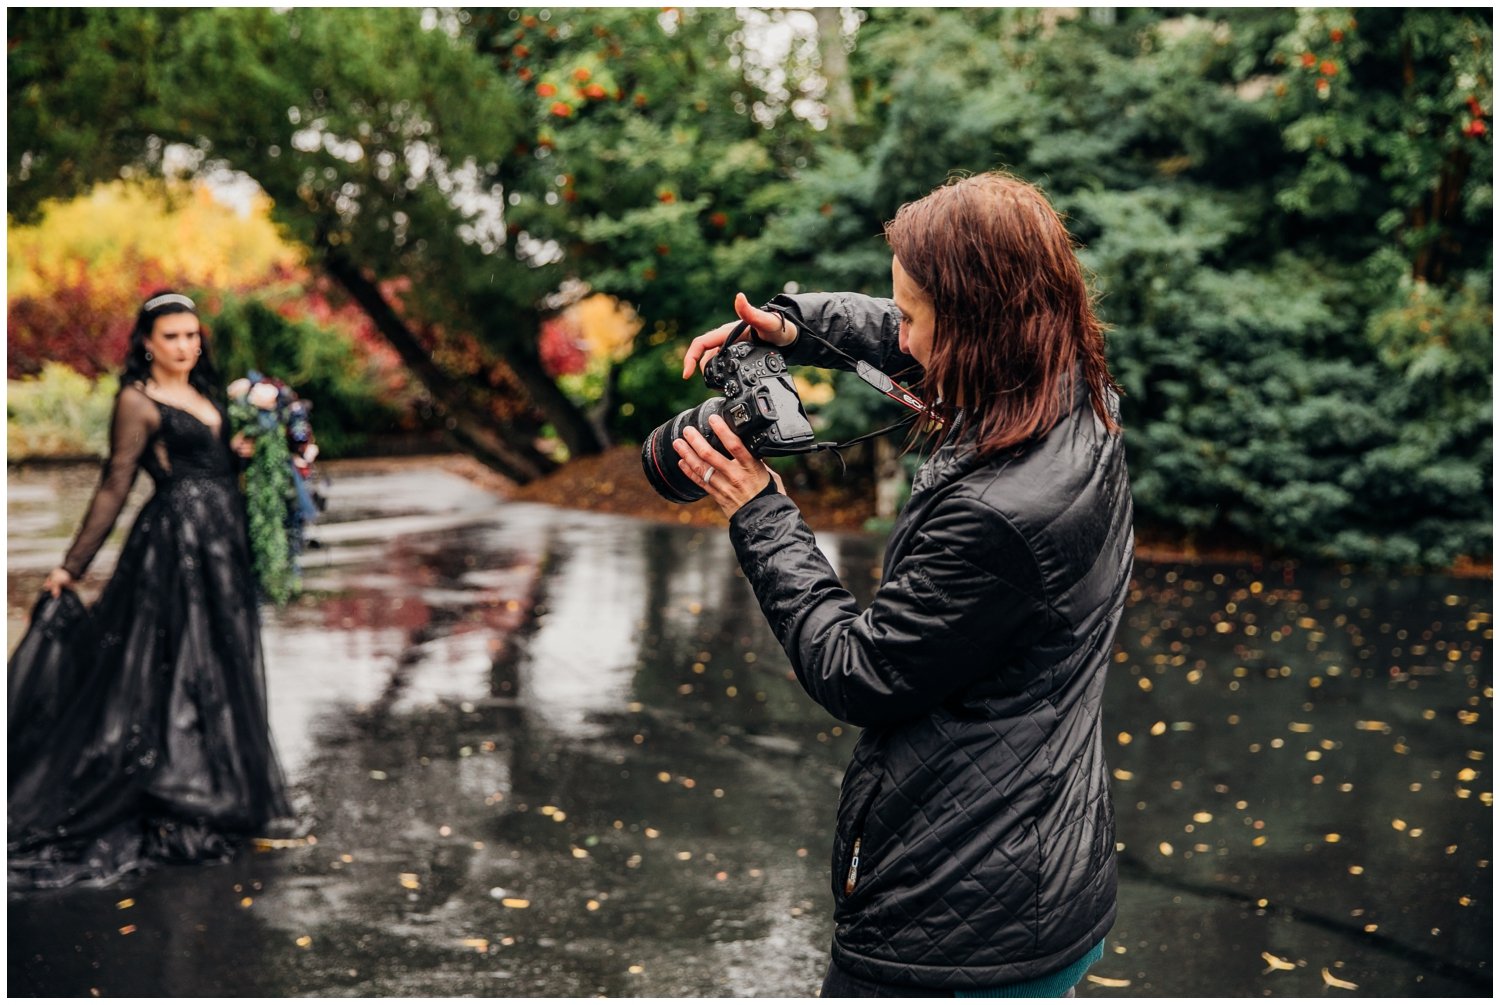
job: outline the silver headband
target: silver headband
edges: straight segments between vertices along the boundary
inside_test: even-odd
[[[180,294],[166,293],[155,297],[145,302],[142,310],[151,311],[169,304],[177,304],[195,311],[197,307],[189,297]]]

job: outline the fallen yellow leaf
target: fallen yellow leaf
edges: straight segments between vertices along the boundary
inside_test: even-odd
[[[253,843],[254,848],[261,851],[279,850],[315,844],[316,840],[310,836],[306,838],[275,839],[269,838],[254,838]]]
[[[1321,971],[1322,978],[1329,987],[1346,990],[1357,990],[1359,985],[1336,978],[1329,972],[1328,968],[1324,967]]]
[[[530,901],[522,898],[504,898],[501,902],[504,907],[515,909],[525,909],[530,907]]]
[[[1274,971],[1290,971],[1296,969],[1296,964],[1292,962],[1278,957],[1268,952],[1263,951],[1261,954],[1262,958],[1267,964],[1267,969],[1264,973],[1270,973]]]
[[[1090,974],[1086,976],[1089,982],[1102,987],[1115,988],[1123,988],[1131,986],[1131,981],[1128,979],[1122,979],[1108,978]]]

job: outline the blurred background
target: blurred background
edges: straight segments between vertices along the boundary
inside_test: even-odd
[[[8,14],[8,456],[97,453],[124,337],[141,293],[171,283],[203,300],[225,379],[255,364],[312,397],[324,455],[459,447],[519,484],[641,436],[709,392],[677,376],[686,341],[727,318],[736,290],[759,302],[787,289],[890,291],[882,222],[954,173],[1003,167],[1041,185],[1066,214],[1097,282],[1112,366],[1122,384],[1138,513],[1145,529],[1192,542],[1240,541],[1297,555],[1435,566],[1489,559],[1491,526],[1492,16],[1487,9],[674,9],[20,10]],[[828,436],[862,433],[888,414],[878,398],[844,377],[808,372],[803,387]],[[899,467],[873,447],[850,455],[855,477],[900,479]],[[799,485],[816,491],[828,475],[802,464]]]

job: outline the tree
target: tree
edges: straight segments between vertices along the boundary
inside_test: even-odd
[[[544,420],[575,454],[597,448],[608,432],[639,437],[705,393],[677,376],[686,337],[721,321],[736,289],[762,300],[784,289],[890,290],[882,223],[955,172],[1006,167],[1041,185],[1066,214],[1096,279],[1123,401],[1138,511],[1145,522],[1205,537],[1235,532],[1298,553],[1433,564],[1490,552],[1491,13],[1481,9],[1154,10],[870,9],[834,21],[827,12],[663,9],[24,11],[10,14],[12,98],[10,184],[13,210],[126,169],[160,168],[165,143],[190,144],[201,174],[224,164],[251,174],[275,199],[277,219],[356,300],[446,409],[454,432],[494,465],[526,479],[552,465],[535,447]],[[590,288],[625,299],[644,322],[634,350],[603,382],[620,411],[597,423],[551,379],[537,352],[541,322],[571,295]],[[885,406],[838,375],[825,419],[833,437],[875,427]]]
[[[1147,523],[1212,539],[1230,531],[1293,552],[1404,563],[1440,564],[1490,551],[1490,186],[1490,14],[1486,11],[1217,11],[1202,15],[1133,10],[1110,21],[1053,11],[891,10],[869,13],[849,63],[860,115],[844,146],[819,147],[819,161],[799,177],[800,199],[768,224],[795,277],[808,286],[886,292],[889,252],[876,235],[898,206],[958,172],[1005,167],[1042,185],[1065,213],[1097,282],[1113,368],[1127,391],[1123,404],[1138,513]],[[853,427],[875,423],[858,398],[848,396]]]
[[[500,163],[499,180],[509,194],[506,220],[519,240],[556,260],[551,274],[628,302],[644,324],[634,353],[610,374],[608,400],[620,403],[614,428],[636,438],[704,395],[704,389],[679,379],[685,337],[723,322],[736,290],[768,300],[784,283],[764,234],[767,223],[793,195],[797,164],[812,156],[817,131],[791,110],[811,76],[812,17],[790,30],[787,13],[635,9],[474,11],[467,26],[476,47],[494,61],[528,124],[515,156]],[[770,27],[786,28],[799,42],[783,53],[766,53],[755,42]]]
[[[474,451],[517,479],[532,477],[552,465],[533,445],[536,423],[501,422],[495,400],[522,392],[575,455],[600,448],[600,431],[550,378],[538,358],[537,339],[549,295],[571,278],[628,298],[652,324],[651,349],[675,331],[721,315],[731,292],[755,273],[755,231],[806,145],[808,130],[784,111],[794,91],[774,95],[754,79],[786,80],[744,54],[740,20],[730,11],[419,12],[399,10],[218,10],[187,12],[30,11],[11,15],[11,78],[35,108],[13,129],[10,167],[12,202],[23,213],[45,194],[67,193],[125,170],[159,169],[164,144],[185,143],[197,151],[196,173],[233,168],[252,177],[274,200],[276,218],[367,313],[448,415],[448,427]],[[451,373],[432,361],[431,345],[459,332],[473,334],[494,359],[471,373]],[[113,122],[96,120],[90,103],[96,86],[132,96]],[[62,71],[71,60],[83,60],[88,86],[75,86]],[[122,57],[138,49],[152,54],[138,65]],[[407,284],[398,301],[387,290],[398,278]]]
[[[536,422],[500,422],[496,402],[523,388],[579,453],[599,447],[591,428],[535,363],[535,302],[550,285],[544,274],[497,231],[497,191],[488,179],[515,141],[516,111],[483,59],[458,41],[453,27],[405,10],[217,10],[193,11],[25,11],[10,15],[12,80],[37,109],[11,134],[11,204],[24,212],[43,194],[64,194],[122,171],[159,168],[164,144],[185,143],[197,151],[196,172],[233,168],[252,177],[273,199],[275,217],[369,315],[445,412],[448,429],[479,456],[520,480],[552,467],[532,441]],[[510,352],[509,374],[498,361],[455,375],[434,362],[429,348],[448,331],[473,333],[485,346]],[[114,122],[91,115],[95,86],[132,96]],[[90,87],[61,82],[65,64],[82,58]],[[409,295],[400,303],[389,297],[389,282],[409,281]],[[139,50],[152,55],[137,65],[130,57]],[[84,53],[92,45],[106,57]]]

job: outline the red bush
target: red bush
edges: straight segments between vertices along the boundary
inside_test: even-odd
[[[538,348],[542,364],[548,375],[554,378],[567,374],[578,374],[585,371],[588,361],[588,349],[576,327],[559,316],[543,321],[539,335]]]

